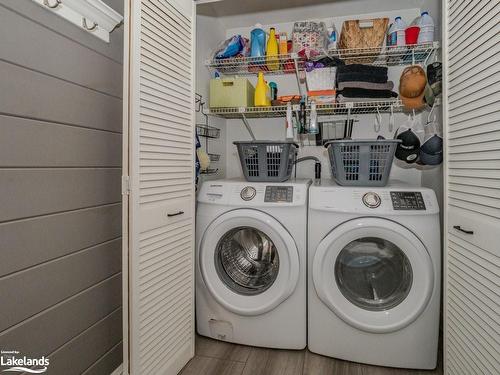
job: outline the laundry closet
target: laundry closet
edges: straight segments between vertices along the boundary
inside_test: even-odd
[[[194,362],[196,333],[210,338],[204,346],[222,342],[247,346],[312,352],[327,358],[377,366],[442,371],[448,374],[493,374],[500,369],[498,357],[498,323],[500,254],[493,238],[500,228],[499,119],[499,45],[495,40],[500,6],[493,1],[389,0],[305,1],[153,0],[130,3],[125,10],[126,43],[124,127],[124,308],[129,312],[124,322],[124,369],[131,374],[197,372]]]

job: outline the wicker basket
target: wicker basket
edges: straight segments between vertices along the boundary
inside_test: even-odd
[[[342,49],[358,49],[357,54],[363,54],[363,49],[369,49],[368,53],[372,54],[375,52],[380,51],[385,39],[387,29],[389,22],[389,18],[376,18],[378,19],[358,20],[348,20],[343,23],[342,30],[338,46],[341,58],[345,59],[346,63],[351,64],[355,63],[368,64],[372,63],[377,59],[372,57],[354,58],[349,58],[347,54],[342,54]]]

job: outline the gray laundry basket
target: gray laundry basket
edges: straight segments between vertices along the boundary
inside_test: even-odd
[[[333,176],[335,180],[339,185],[348,186],[383,186],[387,185],[388,180],[396,148],[398,144],[402,140],[340,140],[328,142],[324,147],[328,147],[328,152]]]
[[[261,141],[237,141],[233,143],[237,146],[243,172],[247,181],[256,182],[283,182],[289,179],[297,156],[299,146],[293,142]]]

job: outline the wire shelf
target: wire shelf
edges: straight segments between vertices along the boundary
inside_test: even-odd
[[[389,112],[392,106],[393,112],[401,112],[403,109],[403,104],[398,98],[393,100],[383,100],[360,102],[352,102],[328,104],[316,106],[318,115],[325,116],[343,116],[352,115],[373,114],[378,112]],[[219,108],[210,108],[210,114],[220,117],[228,119],[255,118],[277,118],[286,116],[286,106],[274,106],[272,107],[241,107]],[[295,111],[300,111],[300,106],[296,105],[291,107]],[[310,112],[310,106],[306,106],[306,111]]]
[[[216,162],[220,160],[220,154],[209,153],[209,155],[208,153],[211,162]]]
[[[356,62],[381,66],[407,65],[415,63],[426,62],[433,53],[439,49],[439,41],[427,44],[386,47],[342,49],[329,50],[325,55],[314,57],[317,59],[327,56],[339,58],[351,62]],[[279,55],[269,60],[265,57],[240,57],[224,59],[215,59],[206,61],[206,66],[216,70],[223,74],[242,75],[252,75],[260,72],[264,72],[268,74],[292,74],[305,69],[306,58],[301,57],[294,53],[285,55]]]
[[[219,170],[218,168],[209,168],[200,171],[200,174],[205,175],[214,175],[218,174]]]
[[[338,58],[352,62],[368,64],[380,66],[386,66],[407,65],[426,62],[430,57],[434,53],[439,49],[439,42],[433,42],[433,43],[414,45],[383,47],[370,48],[338,49],[328,51],[328,56]]]
[[[223,74],[253,75],[259,72],[264,72],[268,74],[295,74],[296,70],[303,70],[304,68],[305,59],[301,58],[296,54],[288,54],[272,57],[237,57],[233,58],[208,60],[206,66]]]
[[[198,135],[199,136],[209,138],[219,138],[220,136],[220,129],[215,127],[203,124],[197,124],[196,127],[196,131]]]

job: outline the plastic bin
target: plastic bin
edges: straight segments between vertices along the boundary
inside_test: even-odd
[[[226,78],[210,79],[210,101],[209,105],[211,108],[230,107],[252,107],[254,104],[254,97],[255,89],[248,79],[236,77],[224,77]]]
[[[252,182],[284,182],[290,178],[297,156],[299,146],[293,142],[259,141],[237,141],[233,143],[237,146],[242,169],[246,180]]]
[[[336,67],[326,67],[324,68],[316,68],[309,72],[306,71],[306,79],[307,87],[309,91],[313,91],[334,90],[336,83]]]
[[[335,180],[339,185],[348,186],[386,186],[388,181],[396,148],[398,144],[402,140],[340,140],[328,142],[324,147],[328,147],[328,152],[333,176]]]

